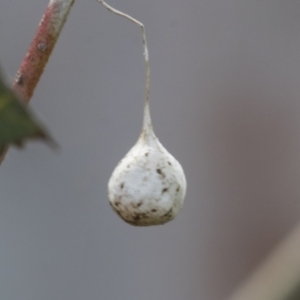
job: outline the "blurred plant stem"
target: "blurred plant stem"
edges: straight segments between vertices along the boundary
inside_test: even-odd
[[[23,60],[12,85],[12,89],[22,102],[28,104],[38,83],[60,34],[75,0],[50,0],[50,1],[43,16],[36,33]],[[0,164],[1,164],[7,151],[7,148],[0,156]]]
[[[229,300],[300,300],[300,222],[293,231],[265,261],[244,284],[242,284]]]

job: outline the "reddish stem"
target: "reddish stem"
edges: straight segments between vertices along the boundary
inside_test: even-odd
[[[50,0],[47,8],[40,23],[37,31],[25,57],[15,77],[12,87],[13,90],[25,104],[28,104],[43,72],[64,25],[75,0]],[[0,154],[0,165],[2,162],[7,152],[8,148]]]
[[[50,0],[49,4],[39,25],[37,32],[19,69],[15,77],[12,87],[18,96],[27,104],[30,100],[47,63],[61,31],[67,18],[71,8],[75,0]]]

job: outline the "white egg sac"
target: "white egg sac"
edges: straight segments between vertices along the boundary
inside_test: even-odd
[[[149,105],[150,77],[149,56],[144,25],[130,16],[119,11],[113,8],[104,2],[99,0],[109,11],[126,18],[138,25],[141,29],[143,41],[145,64],[146,74],[144,108],[144,114],[142,132],[137,142],[134,146],[120,162],[113,172],[108,184],[108,193],[110,204],[116,213],[126,222],[132,225],[141,226],[146,226],[163,224],[175,218],[183,204],[186,191],[186,181],[183,169],[177,160],[163,147],[154,134],[151,119]]]
[[[108,184],[108,193],[110,204],[115,212],[126,222],[132,225],[141,226],[157,225],[165,223],[175,218],[183,204],[186,191],[186,181],[183,169],[179,163],[161,144],[152,131],[150,132],[143,131],[139,139],[135,145],[120,162],[113,172]]]

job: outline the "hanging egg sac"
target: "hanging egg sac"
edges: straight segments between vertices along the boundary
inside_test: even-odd
[[[162,145],[154,134],[150,117],[149,106],[145,104],[144,126],[141,134],[137,142],[133,147],[121,161],[115,169],[108,183],[108,193],[110,204],[115,212],[126,222],[132,225],[138,226],[161,225],[175,218],[182,206],[186,192],[186,181],[183,169],[180,164]]]
[[[97,0],[110,11],[118,15],[123,16],[139,26],[142,32],[146,73],[145,97],[143,123],[142,131],[137,142],[117,166],[113,172],[108,184],[108,192],[109,202],[115,212],[126,222],[132,225],[139,226],[146,226],[163,224],[175,218],[183,204],[186,191],[186,181],[183,169],[180,164],[162,145],[154,134],[150,113],[149,104],[149,79],[150,75],[149,62],[149,56],[146,39],[145,29],[143,24],[130,16],[115,9],[102,0]]]

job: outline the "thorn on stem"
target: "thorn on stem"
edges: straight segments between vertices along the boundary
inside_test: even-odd
[[[22,74],[19,72],[17,72],[15,77],[15,81],[18,85],[22,86],[24,82],[24,78]]]

